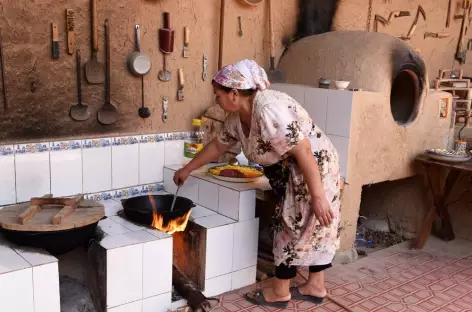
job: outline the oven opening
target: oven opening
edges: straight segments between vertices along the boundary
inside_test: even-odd
[[[420,104],[420,87],[418,75],[413,70],[407,69],[403,69],[398,72],[393,81],[391,90],[390,101],[391,112],[393,117],[397,124],[405,126],[414,121],[418,116]]]

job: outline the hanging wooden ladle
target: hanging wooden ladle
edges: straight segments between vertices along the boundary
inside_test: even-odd
[[[261,4],[264,0],[243,0],[243,2],[247,3],[245,4],[253,5],[257,5]]]

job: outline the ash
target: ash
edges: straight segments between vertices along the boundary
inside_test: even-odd
[[[60,298],[61,312],[96,312],[90,293],[88,288],[77,280],[73,278],[66,276],[61,275],[59,278],[60,288]]]

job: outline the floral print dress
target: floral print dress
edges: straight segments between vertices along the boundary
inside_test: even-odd
[[[272,226],[274,242],[273,250],[276,265],[284,264],[296,266],[325,265],[331,263],[335,253],[339,246],[340,200],[340,180],[338,155],[330,140],[313,122],[306,111],[292,98],[286,94],[272,90],[258,91],[254,99],[251,127],[247,137],[244,132],[238,114],[233,112],[225,119],[225,124],[218,137],[220,142],[227,145],[232,145],[240,141],[245,155],[249,160],[264,167],[264,171],[275,193],[279,196],[280,200],[275,212]],[[308,188],[295,158],[291,157],[288,152],[306,137],[310,141],[313,154],[318,163],[325,194],[334,214],[333,223],[328,227],[321,226],[312,212],[311,199]]]

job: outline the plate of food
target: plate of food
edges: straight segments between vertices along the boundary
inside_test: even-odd
[[[241,183],[246,183],[253,182],[261,178],[264,174],[262,170],[255,167],[250,166],[234,165],[222,165],[220,166],[216,166],[208,169],[209,174],[216,179],[228,182]]]
[[[427,149],[426,151],[425,149],[425,154],[432,158],[436,160],[448,162],[454,162],[456,163],[465,162],[471,159],[472,157],[470,153],[467,153],[463,151],[458,151],[447,149]]]

